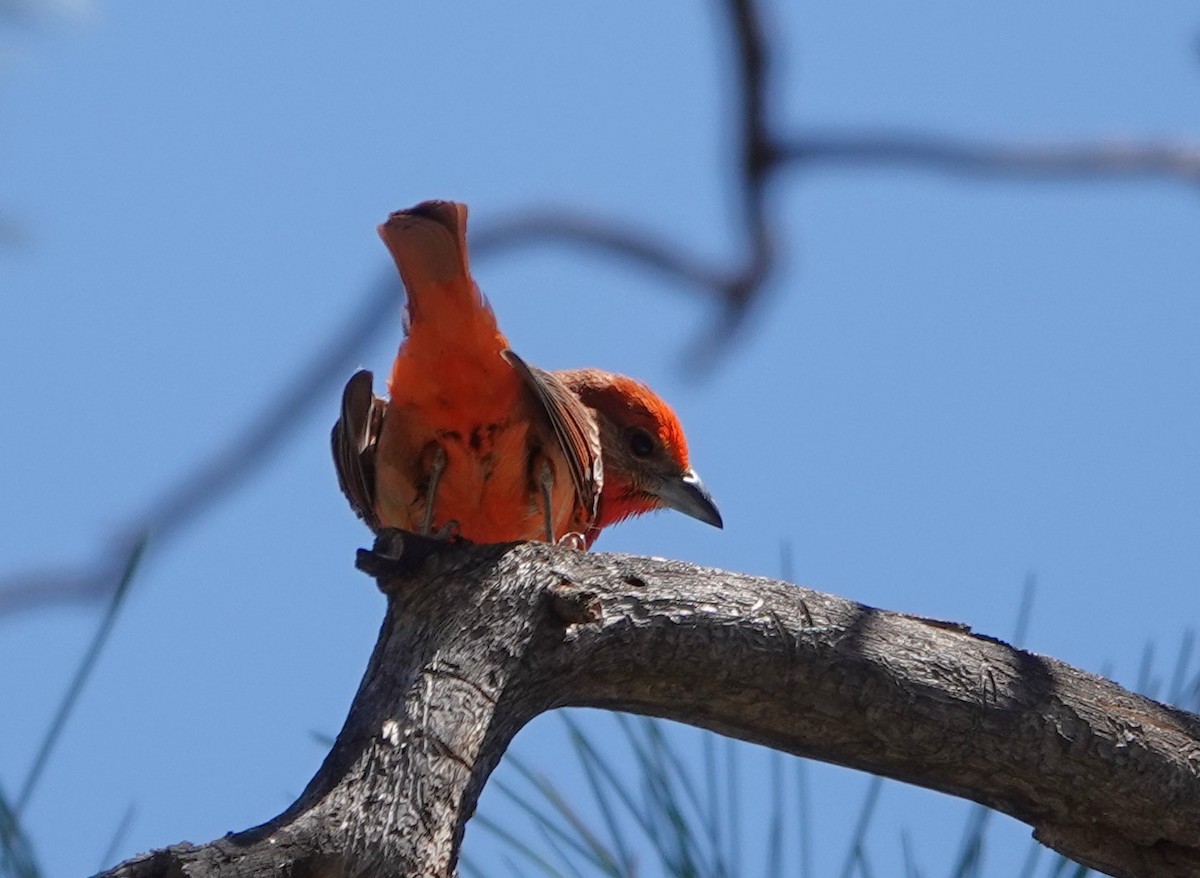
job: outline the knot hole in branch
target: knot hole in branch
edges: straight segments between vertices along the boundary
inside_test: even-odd
[[[553,613],[558,619],[567,624],[585,624],[599,621],[602,613],[598,592],[580,586],[572,581],[565,579],[549,587],[550,607]]]

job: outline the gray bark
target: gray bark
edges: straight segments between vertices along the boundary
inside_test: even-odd
[[[1200,876],[1200,718],[1128,692],[1112,682],[953,624],[878,610],[790,584],[658,559],[578,552],[534,543],[512,546],[448,547],[377,573],[390,601],[379,639],[345,724],[329,756],[297,802],[267,824],[199,846],[179,845],[126,861],[105,876],[391,875],[452,876],[464,830],[485,782],[517,730],[543,711],[566,705],[585,705],[670,718],[788,752],[856,768],[980,802],[1028,823],[1042,842],[1080,862],[1115,876]],[[409,539],[410,557],[421,555],[421,544]]]

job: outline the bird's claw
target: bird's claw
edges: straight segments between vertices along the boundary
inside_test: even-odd
[[[429,536],[432,539],[450,543],[462,540],[460,524],[457,520],[451,520],[446,523],[434,533]]]
[[[459,535],[457,522],[450,522],[431,537],[393,528],[384,528],[379,531],[372,549],[359,549],[356,558],[356,567],[376,580],[381,590],[386,593],[392,590],[391,584],[414,573],[428,557],[444,549],[450,544],[464,542]]]
[[[580,551],[586,551],[587,547],[586,539],[582,533],[576,532],[570,532],[565,534],[557,540],[556,545]]]

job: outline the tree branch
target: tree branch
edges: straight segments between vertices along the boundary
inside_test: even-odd
[[[1041,841],[1082,863],[1118,876],[1200,874],[1200,718],[1128,692],[1109,681],[948,623],[882,611],[790,584],[656,559],[576,552],[533,543],[514,546],[452,547],[436,550],[410,573],[391,580],[388,560],[367,553],[389,598],[385,623],[344,727],[322,767],[296,803],[268,824],[200,846],[180,845],[127,861],[106,876],[196,875],[452,875],[465,825],[487,778],[516,732],[541,711],[580,704],[671,718],[792,753],[869,771],[984,803],[1030,824]]]
[[[828,165],[875,166],[916,170],[927,169],[962,176],[1066,180],[1124,179],[1149,179],[1171,183],[1200,184],[1200,145],[1190,142],[1171,143],[1114,139],[1072,143],[1032,142],[1021,143],[982,139],[972,140],[925,132],[908,132],[879,129],[820,130],[809,128],[800,136],[776,144],[778,161]]]

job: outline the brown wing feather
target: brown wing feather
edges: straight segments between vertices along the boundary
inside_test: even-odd
[[[332,453],[339,484],[351,507],[373,531],[378,531],[380,526],[376,510],[375,471],[375,455],[385,410],[385,402],[373,394],[373,373],[361,369],[351,377],[344,387],[340,417],[332,429]]]
[[[549,421],[565,456],[580,505],[588,511],[589,521],[595,518],[603,481],[603,465],[600,450],[599,425],[589,409],[553,374],[528,364],[511,350],[505,350],[502,355],[520,374],[539,402]]]

